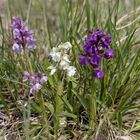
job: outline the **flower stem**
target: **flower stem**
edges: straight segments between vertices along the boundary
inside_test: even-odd
[[[59,80],[57,93],[55,99],[55,105],[56,111],[55,109],[56,114],[54,118],[54,127],[55,133],[57,136],[57,133],[60,128],[60,116],[58,114],[63,111],[64,104],[63,103],[62,98],[61,100],[63,89],[63,83],[60,81]]]
[[[90,128],[89,133],[90,133],[95,129],[96,119],[96,90],[95,81],[93,80],[91,84],[91,94],[90,98],[91,96],[90,101],[89,116],[90,119],[89,130]]]
[[[31,109],[30,100],[30,96],[28,96],[28,101],[26,102],[25,103],[23,107],[23,114],[24,122],[23,129],[24,127],[25,138],[26,140],[30,140],[30,136],[29,131],[30,127],[30,123]]]
[[[46,109],[45,108],[45,104],[43,96],[41,92],[38,92],[38,98],[40,103],[40,107],[42,111],[42,114],[45,125],[46,124],[48,123],[47,118]]]

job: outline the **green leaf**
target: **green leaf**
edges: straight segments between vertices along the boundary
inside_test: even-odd
[[[117,114],[117,120],[118,126],[121,131],[122,128],[122,122],[123,124],[122,119],[122,114],[123,113],[119,112]]]
[[[69,117],[74,119],[78,118],[77,117],[75,114],[67,112],[68,111],[65,111],[61,112],[55,115],[59,116],[64,117],[62,116]]]
[[[64,97],[65,98],[60,98],[62,99],[64,103],[66,108],[70,111],[73,112],[73,108],[71,104],[69,102],[69,97],[68,99]]]
[[[90,30],[90,1],[88,0],[86,2],[86,10],[87,22],[87,29]]]
[[[136,131],[140,131],[140,122],[137,122],[135,125],[135,127],[131,129],[131,132]]]
[[[49,109],[52,114],[54,114],[54,107],[51,103],[47,102],[44,102],[45,106]]]
[[[34,112],[36,112],[41,113],[42,111],[41,107],[33,101],[31,101],[31,106]]]
[[[73,92],[79,100],[81,104],[82,104],[86,111],[88,111],[88,105],[89,105],[85,99],[82,97],[84,96],[82,96],[78,93],[74,91]]]
[[[123,73],[121,83],[122,86],[130,75],[130,73],[131,73],[133,69],[135,64],[137,61],[136,61],[138,57],[138,55],[136,55],[132,60],[127,68],[128,69],[124,72],[126,73]]]

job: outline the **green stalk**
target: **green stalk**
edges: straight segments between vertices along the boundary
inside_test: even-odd
[[[24,59],[24,52],[21,52],[21,56],[17,56],[18,58],[19,64],[20,62],[21,70],[25,70],[26,68],[25,62]]]
[[[42,15],[43,13],[44,27],[44,36],[46,36],[45,40],[44,40],[46,44],[47,41],[48,47],[52,47],[51,36],[50,28],[48,24],[47,14],[45,13],[47,13],[46,4],[46,0],[42,0],[42,13],[43,11]]]
[[[60,118],[59,113],[63,111],[64,104],[61,98],[62,97],[63,85],[63,84],[60,80],[57,87],[57,90],[58,88],[57,93],[55,99],[55,108],[56,106],[55,110],[56,114],[54,120],[54,129],[56,136],[57,134],[57,133],[60,128],[60,122],[61,116]]]
[[[89,129],[89,133],[93,132],[91,131],[95,129],[96,121],[96,93],[95,80],[93,80],[91,84],[91,93],[90,98],[90,102],[89,106],[90,104],[89,111],[89,116],[90,120],[89,127],[90,131]]]
[[[42,111],[43,120],[44,122],[43,123],[47,124],[48,123],[47,118],[46,109],[45,108],[45,104],[43,96],[41,92],[38,92],[38,97],[40,105],[40,107]]]
[[[27,25],[29,20],[31,10],[32,0],[30,0],[29,3],[27,13]]]
[[[105,65],[103,61],[102,64],[101,64],[104,69],[105,73],[105,74],[101,81],[101,88],[100,101],[104,102],[104,100],[108,93],[107,89],[108,85],[107,86],[108,82],[108,77],[107,79],[108,75],[108,68],[106,66],[106,62]]]
[[[87,22],[87,29],[90,30],[90,1],[88,0],[86,2],[86,10]]]
[[[27,53],[27,58],[29,67],[31,72],[33,72],[31,61],[30,57],[29,57]]]
[[[26,70],[30,70],[28,71],[33,72],[33,70],[31,62],[31,57],[30,59],[29,54],[25,49],[23,53],[23,54],[25,58],[26,59],[22,58],[22,59],[25,66],[23,67],[26,68],[28,69]],[[27,65],[25,64],[24,59],[26,61]],[[24,70],[25,70],[25,69],[24,68]]]
[[[30,119],[31,111],[30,100],[30,96],[29,94],[28,99],[27,105],[24,105],[23,108],[23,117],[24,121],[23,126],[25,138],[26,140],[30,140],[30,132],[29,134],[30,130],[29,132],[30,128]]]

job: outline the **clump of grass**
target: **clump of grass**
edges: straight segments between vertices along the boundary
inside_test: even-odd
[[[124,2],[117,0],[108,2],[100,0],[71,1],[61,0],[60,2],[56,2],[55,0],[47,2],[45,0],[33,1],[11,1],[9,0],[5,17],[10,25],[12,16],[18,16],[24,20],[27,20],[29,27],[35,30],[35,36],[38,40],[36,50],[30,53],[25,53],[27,61],[19,55],[13,53],[11,44],[9,42],[9,38],[11,38],[11,29],[4,26],[4,20],[0,17],[0,37],[2,38],[0,44],[0,99],[1,111],[3,115],[3,121],[6,125],[1,125],[1,128],[5,137],[10,139],[10,134],[6,132],[10,130],[11,136],[15,137],[15,134],[20,139],[32,140],[43,139],[96,139],[94,140],[102,139],[106,140],[113,139],[117,136],[129,136],[135,139],[139,139],[140,123],[140,115],[139,106],[140,90],[139,86],[140,82],[140,73],[139,26],[139,18],[138,14],[139,8],[139,1],[134,3],[131,2],[132,6],[127,7],[130,9],[123,9]],[[90,78],[91,68],[81,66],[78,59],[78,54],[83,52],[82,46],[84,43],[84,38],[89,35],[89,29],[101,28],[106,32],[112,34],[112,42],[110,46],[115,52],[115,58],[111,61],[102,61],[101,66],[104,70],[105,74],[103,78],[99,79]],[[53,62],[50,57],[49,54],[52,48],[57,46],[62,42],[66,42],[69,41],[72,45],[72,51],[69,55],[72,65],[76,67],[77,71],[75,77],[68,77],[65,72],[60,70],[51,76],[48,68]],[[33,95],[29,95],[30,85],[22,82],[24,72],[26,67],[30,72],[36,72],[41,71],[48,76],[48,81],[39,92]],[[125,14],[126,10],[129,13]]]

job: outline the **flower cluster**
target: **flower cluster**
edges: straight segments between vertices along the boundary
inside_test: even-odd
[[[31,86],[30,90],[30,94],[35,94],[35,92],[42,89],[42,84],[46,82],[48,79],[48,78],[44,73],[40,72],[39,72],[36,74],[30,73],[26,71],[24,71],[23,82],[27,82],[28,81],[30,86]]]
[[[58,47],[54,47],[50,53],[50,55],[52,59],[56,64],[56,66],[51,66],[47,68],[50,69],[51,69],[51,73],[49,74],[53,75],[56,71],[58,67],[60,70],[63,70],[67,71],[68,76],[70,76],[70,77],[75,75],[76,72],[76,68],[74,66],[70,66],[71,60],[70,62],[68,52],[70,52],[72,47],[72,45],[68,42],[64,42],[66,43],[61,43]]]
[[[28,29],[27,27],[27,23],[19,18],[17,17],[13,17],[12,20],[11,29],[12,27],[13,38],[12,43],[13,47],[12,47],[14,52],[16,53],[20,53],[22,51],[22,47],[23,49],[27,49],[31,51],[36,48],[35,41],[36,43],[36,39],[34,38],[33,38],[32,34],[33,36],[33,31]]]
[[[94,71],[94,77],[97,78],[102,78],[104,76],[104,72],[100,70],[99,66],[101,61],[101,58],[109,59],[114,58],[115,54],[113,50],[109,48],[109,46],[111,43],[111,35],[109,34],[104,33],[102,30],[98,29],[95,31],[90,31],[90,35],[89,36],[85,38],[85,45],[84,43],[83,48],[85,52],[85,54],[79,54],[79,60],[82,66],[83,65],[89,65],[89,64],[93,67]]]

